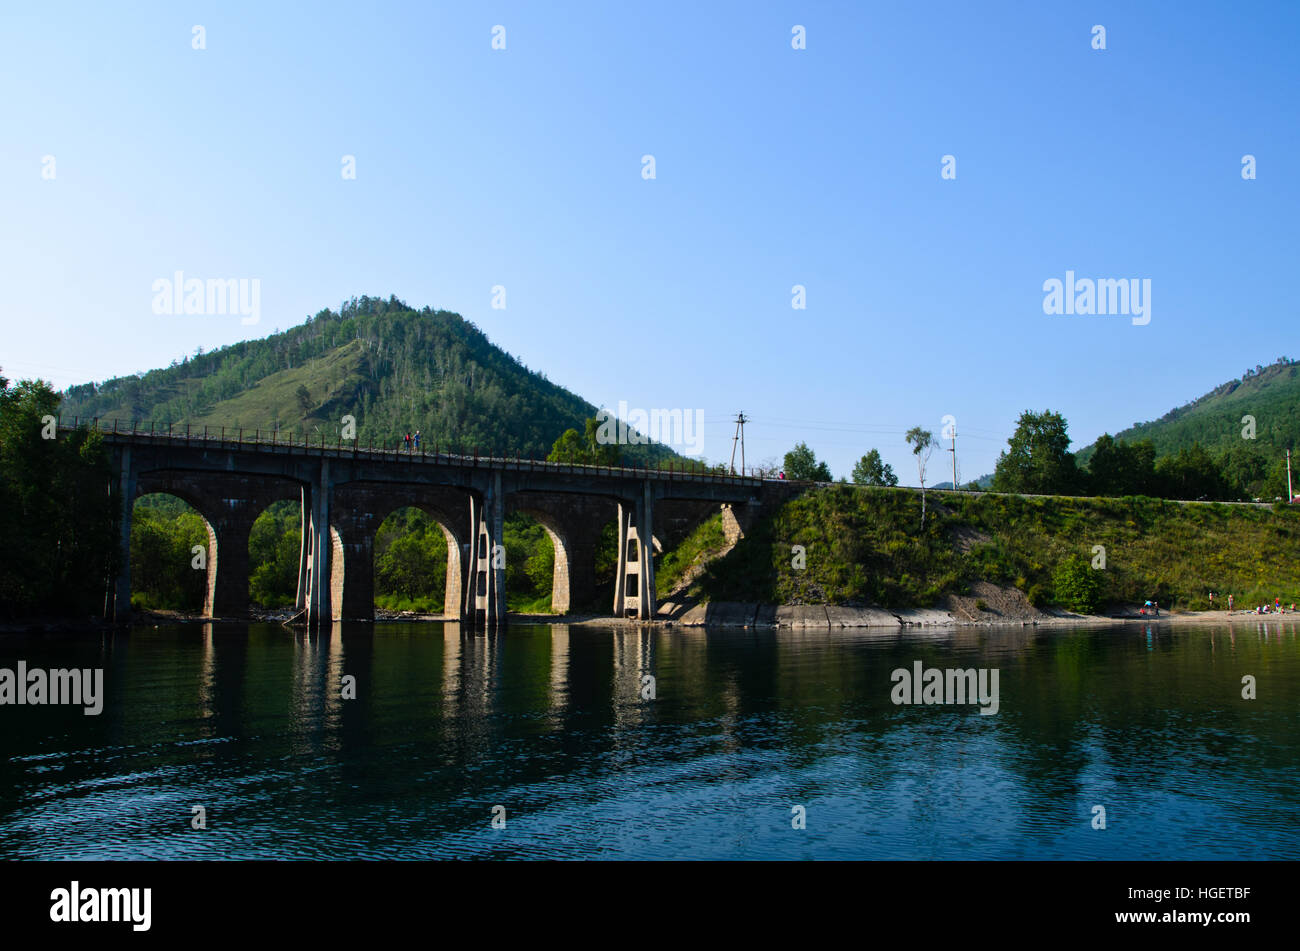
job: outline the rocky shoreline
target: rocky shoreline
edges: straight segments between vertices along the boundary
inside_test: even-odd
[[[630,618],[568,618],[545,616],[511,616],[511,620],[520,623],[565,623],[595,626],[621,625],[634,626],[645,625],[689,628],[704,627],[811,630],[999,627],[1014,626],[1079,626],[1121,623],[1244,623],[1262,620],[1300,620],[1300,615],[1258,615],[1246,611],[1162,612],[1159,616],[1141,615],[1135,611],[1093,615],[1084,615],[1065,612],[1041,611],[1032,616],[1008,616],[991,613],[979,618],[969,618],[941,609],[888,610],[827,605],[771,605],[717,602],[697,605],[676,616],[661,616],[649,622]]]

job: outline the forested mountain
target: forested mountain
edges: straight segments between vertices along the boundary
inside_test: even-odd
[[[426,308],[417,312],[393,296],[386,300],[362,296],[346,302],[338,313],[327,309],[287,331],[185,358],[165,369],[71,387],[63,394],[62,415],[139,421],[145,425],[220,426],[337,436],[344,414],[355,415],[359,443],[396,446],[404,432],[421,430],[424,446],[544,457],[567,428],[583,431],[585,419],[595,415],[597,407],[534,372],[490,342],[474,324],[451,312]],[[665,460],[675,455],[665,447],[653,444],[620,446],[625,461]]]
[[[1153,421],[1138,423],[1113,435],[1115,440],[1130,443],[1150,440],[1158,457],[1175,454],[1196,444],[1209,451],[1232,450],[1247,446],[1271,458],[1284,454],[1287,448],[1296,449],[1300,440],[1300,362],[1281,357],[1270,366],[1261,365]],[[1247,415],[1254,418],[1254,439],[1243,438],[1244,419]],[[1087,463],[1095,449],[1095,445],[1086,447],[1077,453],[1079,464]]]

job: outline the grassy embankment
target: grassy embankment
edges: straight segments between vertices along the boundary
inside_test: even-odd
[[[935,606],[945,595],[969,593],[969,585],[980,580],[1021,589],[1035,605],[1094,609],[1157,598],[1163,607],[1207,609],[1210,590],[1222,604],[1230,592],[1240,607],[1273,600],[1300,601],[1300,511],[1282,506],[1267,508],[1213,504],[1183,504],[1147,498],[1035,498],[931,492],[925,530],[920,531],[920,496],[910,491],[836,486],[808,491],[756,525],[727,556],[711,564],[691,590],[708,600],[795,604],[821,603],[899,608]],[[806,548],[806,568],[792,567],[794,545]],[[1105,570],[1092,569],[1096,545],[1105,547]]]
[[[674,548],[663,553],[655,567],[655,585],[657,597],[661,599],[667,596],[683,579],[692,567],[703,562],[724,548],[726,543],[722,514],[719,512],[701,522]]]

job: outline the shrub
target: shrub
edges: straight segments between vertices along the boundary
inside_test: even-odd
[[[1103,580],[1099,573],[1091,568],[1089,561],[1077,553],[1059,564],[1053,573],[1052,579],[1056,602],[1072,611],[1085,614],[1094,613],[1100,605],[1103,591]]]

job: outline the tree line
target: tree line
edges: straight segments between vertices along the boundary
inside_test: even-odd
[[[1138,496],[1185,500],[1228,501],[1273,500],[1285,497],[1287,489],[1285,453],[1269,452],[1245,438],[1214,452],[1197,443],[1159,457],[1152,440],[1123,441],[1104,433],[1095,443],[1086,466],[1079,465],[1075,455],[1069,451],[1068,425],[1061,413],[1025,411],[1020,415],[1016,429],[999,458],[990,488],[994,491],[1045,495]]]
[[[45,381],[23,381],[15,385],[0,374],[0,538],[0,617],[102,615],[109,579],[115,571],[118,501],[113,490],[110,457],[99,433],[80,431],[57,437],[51,420],[58,414],[59,396]]]
[[[1249,439],[1249,429],[1235,430],[1236,442],[1214,450],[1196,442],[1160,456],[1152,440],[1122,440],[1105,433],[1089,449],[1086,465],[1069,448],[1068,422],[1058,411],[1023,411],[1006,448],[1000,455],[988,488],[995,492],[1050,495],[1119,497],[1134,496],[1196,501],[1273,501],[1287,496],[1287,468],[1285,451]],[[803,441],[783,457],[786,478],[818,482],[834,481],[830,470]],[[898,477],[874,447],[855,464],[849,481],[860,485],[897,486]],[[930,454],[938,445],[931,431],[913,426],[904,439],[916,461],[922,492],[926,487],[926,466]],[[979,492],[981,486],[971,481],[961,488]]]

